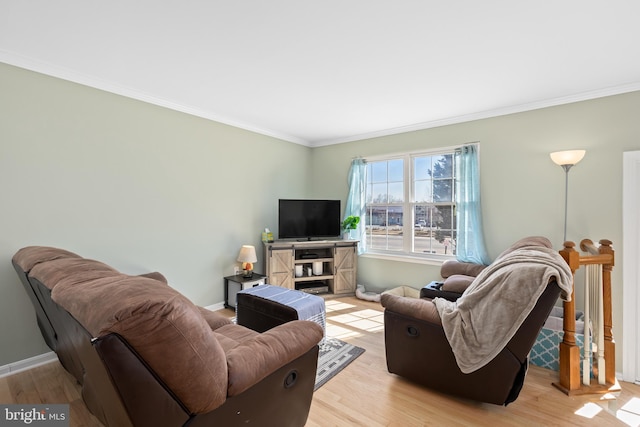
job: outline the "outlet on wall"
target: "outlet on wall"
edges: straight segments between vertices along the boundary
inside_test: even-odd
[[[238,266],[234,266],[234,275],[238,275],[240,272],[240,268]]]

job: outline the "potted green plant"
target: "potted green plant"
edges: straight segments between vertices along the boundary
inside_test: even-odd
[[[358,225],[360,221],[360,217],[358,216],[351,215],[346,218],[345,218],[341,224],[341,227],[343,231],[343,238],[349,238],[349,234],[351,230],[356,230]]]

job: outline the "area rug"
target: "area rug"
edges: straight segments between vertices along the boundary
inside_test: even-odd
[[[319,353],[314,391],[318,389],[342,370],[365,351],[364,349],[345,342],[335,338],[327,338],[324,342],[319,345]]]

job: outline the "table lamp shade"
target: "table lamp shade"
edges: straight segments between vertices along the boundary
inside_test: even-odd
[[[246,263],[244,262],[252,263],[257,262],[257,258],[256,254],[255,247],[250,245],[243,245],[240,250],[237,260],[239,262],[241,262]]]

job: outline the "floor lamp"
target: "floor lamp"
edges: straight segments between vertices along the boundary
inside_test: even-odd
[[[568,151],[562,151],[550,153],[552,161],[563,168],[565,172],[565,205],[564,228],[564,233],[563,242],[565,242],[567,237],[567,221],[568,199],[568,175],[570,168],[582,160],[586,152],[585,150],[570,150]]]

